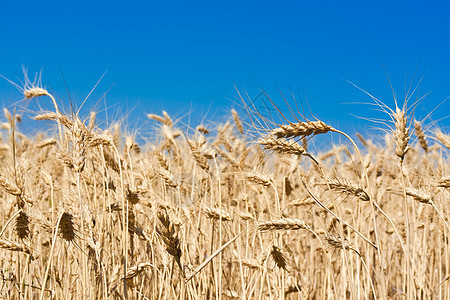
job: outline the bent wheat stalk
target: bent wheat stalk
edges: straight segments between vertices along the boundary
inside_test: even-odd
[[[5,231],[9,225],[15,218],[18,215],[22,212],[22,209],[19,209],[5,224],[0,232],[0,238],[2,237]]]
[[[47,265],[43,279],[42,287],[40,297],[39,299],[42,300],[44,296],[45,288],[49,272],[51,264],[53,254],[56,242],[57,235],[59,226],[62,218],[65,213],[66,212],[62,212],[58,218],[58,219],[54,233],[51,249],[49,256],[49,260],[47,264]]]
[[[201,264],[186,278],[185,282],[187,282],[190,280],[198,273],[213,259],[227,247],[232,243],[240,236],[244,233],[246,229],[242,230],[242,231],[229,241],[223,245],[212,254]]]

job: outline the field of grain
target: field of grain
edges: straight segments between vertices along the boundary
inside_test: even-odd
[[[414,121],[404,107],[394,108],[386,117],[392,119],[384,142],[354,134],[347,134],[317,119],[301,119],[293,123],[269,124],[251,104],[247,106],[249,115],[230,112],[229,121],[218,125],[209,122],[192,129],[181,126],[166,113],[148,116],[156,131],[146,144],[139,143],[117,123],[105,128],[97,125],[95,111],[87,116],[78,116],[59,107],[65,106],[42,88],[31,86],[23,90],[24,96],[32,101],[50,101],[53,110],[36,112],[25,117],[54,122],[46,134],[30,136],[16,129],[21,117],[6,109],[1,117],[0,164],[1,231],[0,235],[1,299],[450,299],[449,193],[450,183],[450,136],[440,130]],[[329,142],[320,147],[313,146],[317,138]]]

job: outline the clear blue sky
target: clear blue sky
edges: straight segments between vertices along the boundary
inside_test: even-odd
[[[132,120],[145,120],[145,113],[158,113],[163,109],[176,116],[180,116],[192,110],[192,118],[198,120],[208,112],[207,119],[220,120],[225,112],[236,105],[231,101],[236,95],[235,84],[247,90],[252,97],[258,94],[257,81],[283,106],[276,87],[286,94],[292,89],[307,102],[316,116],[340,128],[351,130],[372,126],[369,122],[359,120],[349,114],[363,117],[380,116],[367,105],[347,103],[354,102],[370,102],[369,98],[346,81],[350,81],[369,91],[392,107],[393,99],[383,68],[383,63],[399,98],[404,97],[405,77],[408,84],[414,74],[419,77],[424,74],[420,95],[431,92],[418,108],[417,115],[423,117],[450,94],[450,6],[443,1],[358,1],[252,1],[119,1],[0,1],[0,74],[16,81],[22,77],[21,65],[28,68],[30,74],[43,70],[42,81],[67,106],[67,97],[60,69],[64,75],[72,100],[79,105],[102,74],[108,72],[85,108],[90,109],[105,91],[109,91],[106,98],[110,113],[120,117],[131,110]],[[19,92],[4,80],[0,80],[0,105],[8,105],[21,99]],[[445,127],[450,106],[449,100],[433,116],[432,120],[440,120],[439,125]],[[96,108],[101,111],[105,106],[103,101]]]

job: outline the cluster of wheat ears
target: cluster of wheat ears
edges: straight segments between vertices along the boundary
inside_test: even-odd
[[[37,112],[33,119],[55,121],[55,135],[27,137],[17,129],[20,116],[5,109],[0,142],[0,197],[1,201],[0,264],[0,298],[5,299],[432,299],[450,299],[449,193],[450,189],[449,136],[437,129],[423,130],[421,122],[412,121],[405,107],[388,110],[393,122],[384,144],[376,143],[359,135],[357,144],[347,134],[317,119],[275,124],[266,122],[253,106],[247,104],[248,111],[261,120],[244,124],[233,109],[228,122],[214,126],[199,126],[186,132],[165,112],[161,115],[150,114],[158,133],[153,142],[141,146],[117,124],[100,129],[94,111],[85,119],[73,113],[65,113],[59,109],[56,99],[44,88],[30,85],[22,90],[26,99],[52,100],[53,110]],[[340,135],[341,145],[334,144],[324,151],[311,146],[319,135]],[[253,134],[247,134],[246,125]]]

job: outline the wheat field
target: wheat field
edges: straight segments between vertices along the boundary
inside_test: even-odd
[[[57,99],[41,86],[28,86],[23,89],[23,96],[31,101],[50,101],[53,109],[26,116],[55,124],[46,133],[29,136],[16,128],[22,117],[5,108],[1,121],[0,162],[1,231],[0,235],[1,299],[450,299],[449,195],[450,181],[450,135],[412,119],[405,106],[388,110],[391,122],[384,141],[343,132],[317,119],[304,119],[277,124],[268,122],[253,105],[246,106],[250,116],[232,111],[224,124],[206,124],[187,129],[166,113],[147,115],[156,129],[146,143],[139,143],[118,122],[102,129],[97,123],[95,111],[84,117],[60,108]],[[317,148],[314,141],[318,138],[328,142]]]

